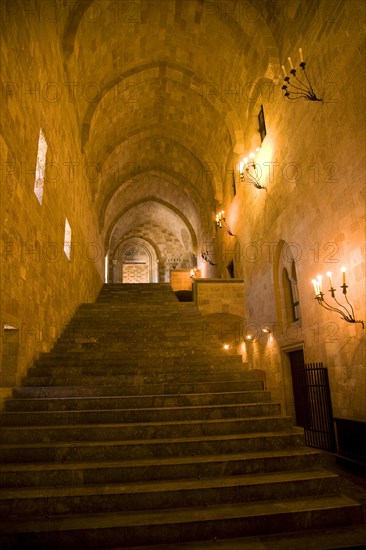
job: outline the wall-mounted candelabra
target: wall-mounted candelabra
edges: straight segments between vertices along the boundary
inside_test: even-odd
[[[288,57],[288,60],[290,68],[290,74],[291,76],[287,75],[286,69],[284,65],[282,65],[282,70],[284,74],[284,78],[285,84],[281,87],[284,92],[284,97],[290,100],[294,100],[302,98],[311,101],[321,101],[323,100],[317,97],[311,84],[306,71],[306,64],[303,58],[302,48],[299,47],[300,61],[299,65],[302,70],[303,77],[307,81],[304,82],[298,78],[296,70],[293,65],[291,57]]]
[[[224,212],[223,210],[216,214],[216,226],[221,229],[224,229],[230,236],[234,236],[235,237],[225,219]]]
[[[178,265],[181,261],[181,258],[179,257],[173,257],[175,258],[170,258],[168,259],[168,263],[170,263],[174,271]]]
[[[267,189],[261,183],[261,170],[259,166],[255,161],[255,153],[251,152],[248,157],[244,157],[240,163],[239,162],[240,182],[247,181],[252,184],[258,189]],[[256,147],[256,152],[260,151],[260,147]]]
[[[203,262],[208,263],[213,266],[217,265],[214,261],[214,260],[207,248],[206,251],[202,251],[201,255]]]
[[[342,266],[341,270],[343,279],[341,287],[346,304],[345,306],[339,302],[335,296],[336,290],[333,286],[332,276],[332,272],[327,272],[328,281],[330,286],[329,290],[331,297],[337,305],[330,305],[324,298],[322,283],[323,277],[319,274],[317,278],[312,280],[312,283],[314,287],[315,294],[315,298],[322,307],[329,311],[337,312],[343,320],[350,323],[361,323],[364,329],[364,322],[361,320],[356,320],[353,307],[347,297],[347,290],[348,286],[346,283],[346,268]]]

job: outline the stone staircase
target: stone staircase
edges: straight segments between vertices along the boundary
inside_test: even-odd
[[[82,304],[50,354],[43,354],[5,406],[1,419],[1,447],[0,542],[2,548],[130,548],[140,546],[151,548],[178,548],[186,541],[199,541],[251,536],[353,525],[362,522],[362,507],[339,493],[337,476],[318,467],[318,451],[304,446],[303,431],[293,427],[290,419],[282,415],[280,406],[253,376],[239,356],[223,351],[221,343],[208,331],[193,303],[178,302],[169,285],[104,285],[96,304]],[[244,543],[229,548],[244,548]]]

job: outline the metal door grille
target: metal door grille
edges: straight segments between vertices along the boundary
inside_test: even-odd
[[[321,362],[298,365],[293,370],[293,377],[295,400],[296,402],[296,395],[301,395],[301,401],[297,403],[296,409],[297,417],[297,423],[305,429],[305,441],[307,445],[333,452],[336,448],[335,435],[329,384],[328,372]]]

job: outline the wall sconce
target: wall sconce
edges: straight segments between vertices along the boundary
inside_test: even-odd
[[[230,228],[226,222],[224,215],[224,211],[223,210],[216,214],[216,226],[221,229],[223,228],[230,236],[235,236],[232,232]]]
[[[253,343],[255,340],[255,336],[252,334],[247,334],[246,336],[242,338],[242,340],[245,344],[245,342],[249,343]]]
[[[206,251],[203,251],[201,254],[202,260],[206,263],[208,263],[213,266],[217,265],[213,260],[213,259],[210,254],[208,250],[206,248]]]
[[[323,101],[317,97],[310,82],[305,68],[306,64],[303,59],[302,48],[299,48],[300,60],[299,66],[300,66],[306,79],[307,83],[302,82],[296,75],[296,70],[293,66],[292,62],[291,57],[288,57],[288,61],[290,66],[290,74],[295,78],[296,82],[295,84],[290,81],[290,76],[287,75],[286,70],[284,65],[282,65],[282,70],[284,74],[284,81],[287,83],[282,86],[282,90],[284,90],[284,97],[291,100],[295,100],[301,98],[311,101]]]
[[[261,177],[261,171],[259,165],[254,161],[255,154],[251,152],[248,157],[243,158],[243,160],[239,163],[240,181],[242,182],[246,180],[250,183],[254,185],[258,189],[267,189],[260,183]],[[260,151],[260,147],[256,147],[256,152]]]
[[[271,328],[270,328],[267,326],[263,326],[261,329],[262,333],[268,337],[267,340],[270,343],[272,343],[274,340]]]
[[[341,271],[343,275],[343,283],[340,288],[342,289],[345,300],[349,307],[349,309],[338,301],[335,296],[336,289],[333,287],[332,276],[332,272],[327,272],[327,276],[329,281],[330,286],[329,291],[331,296],[339,307],[333,306],[325,301],[322,289],[322,276],[318,274],[317,278],[312,280],[315,293],[315,298],[322,307],[329,311],[332,311],[340,314],[341,318],[347,322],[352,323],[361,323],[364,330],[364,322],[361,320],[356,320],[354,314],[354,310],[347,297],[347,291],[348,285],[346,285],[346,268],[342,266]]]

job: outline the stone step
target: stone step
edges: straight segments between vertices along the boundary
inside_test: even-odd
[[[217,370],[206,368],[202,369],[192,370],[188,367],[186,371],[182,369],[168,371],[151,369],[150,371],[138,368],[111,367],[106,364],[105,368],[92,366],[88,367],[74,366],[65,365],[58,367],[37,367],[30,369],[27,379],[27,383],[37,379],[68,379],[73,378],[75,382],[79,379],[92,380],[101,380],[107,377],[115,383],[120,385],[145,384],[175,383],[176,384],[189,383],[240,382],[246,384],[248,390],[253,389],[263,389],[262,381],[245,376],[239,371],[228,371],[224,369]],[[38,385],[46,385],[43,381]]]
[[[99,299],[93,303],[85,303],[80,305],[74,316],[80,315],[86,312],[100,310],[113,314],[114,311],[134,310],[137,315],[145,315],[147,311],[152,311],[157,313],[156,318],[158,320],[168,315],[175,314],[179,311],[184,316],[193,316],[197,317],[199,313],[194,303],[180,302],[174,298],[173,300],[166,300],[162,297],[157,296],[155,299],[150,298],[149,300],[139,298],[137,294],[129,299],[116,297],[114,300],[103,300]]]
[[[203,507],[175,508],[162,511],[158,510],[104,514],[93,514],[53,517],[49,519],[7,519],[0,523],[1,544],[21,548],[31,542],[39,548],[49,548],[57,544],[57,548],[73,548],[76,540],[79,548],[128,547],[145,544],[160,544],[227,537],[228,532],[233,537],[245,536],[283,531],[295,531],[356,523],[361,522],[362,508],[347,497],[321,495],[315,498],[307,497],[277,501],[256,502],[218,505]]]
[[[2,426],[0,437],[0,443],[5,444],[54,442],[86,442],[133,440],[146,440],[158,438],[193,437],[216,435],[227,435],[239,433],[244,434],[264,432],[268,430],[272,432],[279,432],[291,427],[291,419],[283,416],[243,418],[238,417],[221,419],[189,420],[158,422],[144,422],[103,424],[99,423],[95,424],[54,425],[33,425],[31,430],[26,426]]]
[[[68,323],[67,327],[101,326],[101,328],[110,328],[113,330],[112,322],[116,317],[123,327],[140,327],[142,321],[146,323],[147,329],[153,329],[161,327],[166,327],[170,330],[177,330],[184,326],[188,330],[196,325],[203,326],[213,326],[209,319],[203,317],[196,308],[189,310],[184,309],[180,306],[173,308],[166,307],[162,312],[160,306],[153,309],[144,306],[140,307],[133,304],[128,308],[124,305],[116,306],[111,306],[110,304],[102,305],[97,303],[86,307],[80,307],[75,313]],[[167,326],[167,320],[174,320],[177,324]],[[101,317],[103,317],[103,325],[100,317],[95,315],[95,312],[101,313]],[[131,313],[130,318],[127,317],[126,313]]]
[[[0,465],[0,476],[3,487],[30,487],[102,484],[134,482],[159,480],[230,476],[267,473],[279,471],[305,470],[313,468],[320,454],[317,450],[307,447],[301,447],[293,449],[247,452],[236,454],[182,456],[164,457],[118,461],[55,463],[23,464],[8,464]]]
[[[128,300],[120,300],[116,299],[112,301],[100,300],[93,303],[81,304],[70,320],[71,323],[75,318],[82,317],[89,312],[102,311],[106,316],[108,313],[112,316],[121,313],[134,311],[133,320],[137,320],[141,317],[143,317],[150,313],[149,321],[158,323],[167,317],[180,314],[183,320],[189,318],[196,320],[200,319],[205,322],[208,319],[203,318],[194,303],[171,302],[160,299],[154,300],[150,300],[148,303],[134,299]],[[126,320],[126,316],[122,319]]]
[[[41,354],[39,358],[36,362],[36,365],[64,363],[71,364],[73,363],[78,364],[106,364],[146,366],[150,367],[163,364],[164,367],[181,365],[187,368],[197,365],[202,366],[208,365],[217,366],[230,366],[238,368],[243,372],[247,371],[246,366],[241,360],[240,356],[227,354],[223,355],[212,355],[200,353],[196,354],[191,353],[187,354],[172,354],[165,357],[164,354],[159,354],[156,350],[152,352],[148,352],[135,351],[127,353],[120,353],[113,351],[95,351],[81,348],[77,351],[62,353]]]
[[[71,358],[69,359],[94,359],[105,360],[125,360],[128,362],[141,360],[147,364],[149,358],[152,366],[161,362],[161,358],[172,361],[186,360],[195,364],[205,363],[210,361],[214,363],[221,363],[230,362],[227,357],[237,357],[231,362],[238,365],[242,364],[234,349],[230,349],[225,352],[225,357],[221,354],[223,347],[222,342],[214,351],[212,346],[206,346],[200,345],[200,356],[194,351],[198,344],[190,345],[175,345],[173,341],[168,345],[162,345],[162,342],[157,341],[148,341],[146,345],[139,339],[134,340],[133,338],[126,337],[126,342],[90,341],[80,341],[63,347],[55,346],[52,352],[52,360]]]
[[[151,399],[162,396],[168,399],[175,398],[179,395],[189,395],[200,399],[202,395],[211,396],[215,400],[219,395],[232,394],[242,394],[241,402],[269,402],[271,399],[270,392],[266,390],[245,390],[246,382],[223,382],[225,383],[205,384],[187,384],[179,386],[172,384],[158,384],[127,386],[102,385],[78,386],[22,386],[17,388],[13,388],[12,394],[15,399],[64,398],[74,397],[75,398],[80,397],[81,400],[88,397],[124,397],[127,399],[135,399],[135,396],[146,397]]]
[[[103,365],[134,367],[161,368],[164,370],[181,366],[181,368],[190,368],[209,366],[225,367],[242,372],[247,372],[246,366],[234,355],[226,355],[222,357],[214,357],[207,355],[198,357],[181,355],[183,356],[173,355],[165,356],[154,353],[139,354],[131,353],[109,352],[110,351],[95,353],[89,350],[81,350],[62,354],[57,354],[46,356],[42,356],[36,361],[35,366],[62,366],[63,364],[79,366],[88,365]]]
[[[259,533],[255,535],[236,538],[231,538],[220,539],[216,537],[210,539],[197,542],[175,542],[172,544],[144,545],[129,547],[129,550],[285,550],[303,550],[307,548],[314,550],[365,550],[366,544],[366,527],[362,524],[358,525],[354,524],[349,526],[331,527],[320,529],[319,528],[313,529],[312,528],[288,533],[265,534]],[[113,550],[122,550],[122,547],[117,548],[114,546]]]
[[[112,337],[135,333],[144,335],[144,330],[151,338],[156,335],[169,336],[178,340],[184,337],[191,338],[196,338],[204,336],[205,338],[214,337],[219,333],[223,335],[228,332],[233,332],[233,326],[228,329],[224,324],[216,324],[205,321],[199,316],[176,314],[167,315],[156,320],[151,321],[151,314],[145,317],[141,316],[137,317],[129,314],[130,318],[126,320],[124,316],[126,312],[120,311],[114,311],[113,315],[109,312],[86,312],[82,315],[73,318],[63,331],[62,338],[72,337],[75,335],[95,332],[96,334],[108,336]],[[238,323],[234,327],[239,333],[241,325]]]
[[[271,403],[263,404],[232,404],[220,405],[163,407],[123,409],[115,409],[99,408],[98,402],[98,408],[94,409],[61,411],[43,411],[5,412],[0,416],[0,426],[37,426],[73,424],[94,424],[155,422],[175,421],[241,418],[246,417],[251,418],[263,416],[267,417],[280,415],[281,411],[280,404]]]
[[[335,495],[338,490],[338,476],[320,469],[308,471],[273,472],[269,474],[236,476],[211,478],[135,482],[121,484],[32,488],[16,488],[3,489],[0,495],[0,516],[31,517],[55,516],[61,514],[76,514],[136,511],[166,510],[170,508],[201,507],[232,503],[256,502],[265,500],[299,498],[315,494],[319,497],[325,495]]]
[[[24,380],[23,391],[28,387],[44,387],[45,392],[53,387],[64,387],[68,386],[85,387],[93,387],[97,384],[101,387],[107,388],[108,385],[113,387],[115,392],[122,392],[126,395],[151,394],[155,391],[160,394],[197,393],[218,392],[258,390],[263,387],[262,383],[258,381],[248,381],[224,380],[216,382],[204,381],[200,382],[190,381],[192,382],[177,383],[166,381],[159,384],[139,384],[139,380],[135,378],[135,385],[127,385],[118,389],[121,384],[121,378],[117,376],[93,377],[82,377],[58,378],[47,376],[49,377],[29,377]]]
[[[40,357],[35,364],[33,368],[42,367],[60,367],[65,366],[84,367],[89,366],[104,367],[118,367],[121,369],[133,369],[140,370],[144,368],[149,370],[166,372],[169,368],[172,372],[189,371],[204,371],[208,372],[214,370],[221,371],[225,369],[227,371],[236,371],[242,373],[243,378],[255,378],[253,371],[247,369],[246,365],[240,361],[237,361],[235,355],[223,357],[222,360],[206,356],[199,360],[195,358],[190,358],[185,361],[184,358],[171,356],[163,358],[159,356],[151,357],[147,357],[142,353],[137,357],[131,357],[127,354],[107,354],[104,358],[100,355],[93,356],[91,352],[86,353],[80,352],[56,355],[51,357]]]
[[[145,459],[155,457],[179,457],[227,454],[232,453],[237,454],[245,451],[249,453],[274,450],[280,450],[303,447],[304,443],[304,437],[303,430],[298,427],[282,431],[261,433],[237,433],[226,435],[203,435],[192,437],[160,438],[143,440],[85,441],[26,443],[2,444],[1,449],[2,464],[11,464],[39,462],[53,462],[62,463],[66,462]]]
[[[259,391],[255,393],[261,401],[253,401],[252,392],[243,392],[239,392],[163,395],[158,395],[124,396],[102,396],[98,397],[66,396],[62,392],[59,397],[43,397],[36,395],[31,399],[25,397],[21,399],[11,399],[5,402],[4,412],[43,411],[92,410],[96,409],[100,410],[150,408],[190,407],[198,406],[207,407],[236,404],[247,407],[248,415],[257,406],[267,405],[270,401],[270,392]]]
[[[203,327],[211,327],[216,326],[208,320],[203,318],[198,311],[185,311],[178,307],[167,307],[161,312],[161,304],[154,307],[139,307],[131,302],[130,306],[123,305],[113,306],[109,304],[101,305],[98,304],[90,305],[86,308],[80,308],[74,315],[68,324],[65,328],[74,326],[87,327],[91,326],[110,327],[113,329],[112,322],[117,320],[124,327],[128,329],[131,327],[141,327],[141,323],[145,323],[148,330],[160,329],[158,327],[165,327],[169,329],[178,329],[182,327],[193,330],[196,326]],[[172,326],[172,322],[177,323]],[[131,323],[127,322],[131,319]]]
[[[90,349],[97,348],[99,353],[111,350],[116,351],[126,351],[130,353],[135,353],[138,344],[140,353],[147,351],[151,353],[163,349],[176,351],[176,355],[191,354],[194,347],[200,346],[200,351],[204,354],[210,356],[214,351],[220,352],[223,344],[216,340],[215,344],[209,342],[203,343],[200,335],[190,337],[182,334],[180,338],[167,335],[154,335],[154,337],[144,334],[128,333],[124,335],[123,340],[117,335],[112,336],[90,332],[85,332],[82,337],[66,340],[61,340],[54,346],[53,351],[55,354],[60,353],[70,353],[74,352],[78,353],[82,350],[86,351],[90,351]]]
[[[197,379],[197,381],[208,379],[213,381],[218,380],[222,377],[228,379],[232,375],[248,382],[259,382],[250,371],[244,371],[239,367],[233,366],[227,367],[210,365],[206,365],[194,367],[178,365],[173,369],[165,365],[161,365],[148,369],[145,367],[125,365],[110,364],[104,365],[99,363],[93,364],[86,364],[66,363],[61,365],[61,364],[38,365],[29,369],[27,377],[31,378],[35,376],[54,376],[58,377],[63,375],[79,377],[82,376],[104,376],[108,374],[112,376],[127,376],[133,378],[142,378],[148,380],[156,377],[162,380],[171,380],[177,382],[187,380]]]
[[[128,344],[138,344],[143,349],[148,349],[155,350],[154,346],[159,343],[170,348],[174,347],[178,350],[188,350],[193,348],[199,346],[201,351],[207,355],[211,355],[214,353],[220,353],[222,349],[222,341],[215,337],[210,338],[205,336],[204,342],[201,334],[188,335],[182,330],[179,335],[155,332],[152,336],[145,331],[129,331],[122,335],[122,332],[108,333],[97,330],[86,329],[70,336],[61,337],[54,347],[53,351],[65,352],[72,351],[77,345],[98,344],[103,348],[111,345],[116,346],[121,343]],[[228,339],[231,339],[233,335],[228,335]]]
[[[146,337],[158,339],[159,336],[166,339],[171,338],[177,342],[189,339],[197,342],[213,344],[215,342],[216,334],[210,326],[201,323],[194,325],[188,321],[184,324],[178,323],[175,318],[163,324],[154,326],[149,326],[147,322],[143,321],[126,325],[119,319],[112,319],[108,320],[100,319],[98,323],[87,323],[80,321],[69,326],[63,333],[58,342],[71,341],[76,337],[94,336],[108,338],[111,340],[127,336]]]

